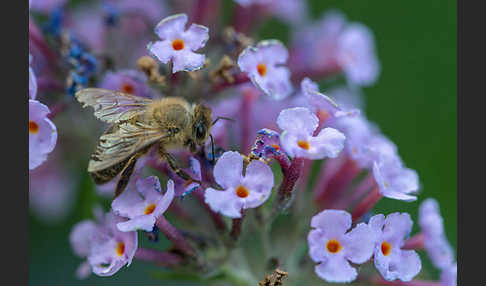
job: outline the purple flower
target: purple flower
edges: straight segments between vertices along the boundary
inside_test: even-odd
[[[157,177],[152,176],[144,179],[141,178],[136,181],[135,187],[129,188],[119,196],[112,202],[112,208],[115,213],[120,216],[129,218],[129,220],[120,222],[117,225],[118,229],[124,232],[135,231],[141,229],[149,232],[152,231],[155,224],[156,219],[166,211],[172,201],[174,194],[174,184],[172,180],[169,180],[167,184],[167,190],[164,195],[161,192],[161,188],[160,183]]]
[[[241,209],[255,208],[264,203],[270,195],[274,182],[274,178],[271,168],[261,161],[255,160],[251,161],[247,166],[245,175],[242,174],[243,168],[243,158],[238,152],[228,151],[221,156],[214,167],[214,177],[216,182],[225,190],[221,191],[211,188],[207,188],[205,192],[205,200],[209,205],[213,211],[222,213],[223,215],[234,218],[241,218]]]
[[[253,155],[266,160],[271,157],[275,155],[280,155],[280,141],[278,132],[273,130],[264,128],[257,132],[257,137],[251,151]]]
[[[308,78],[304,78],[301,82],[301,89],[303,94],[307,100],[310,107],[313,112],[319,116],[321,120],[327,121],[328,120],[345,116],[356,116],[360,114],[360,111],[356,109],[352,109],[348,111],[344,111],[336,102],[329,97],[319,92],[318,85],[314,82]]]
[[[102,88],[119,91],[125,93],[135,95],[141,97],[152,97],[153,92],[147,84],[147,79],[146,75],[141,72],[134,70],[122,70],[117,72],[107,72],[104,78],[99,85],[100,88]]]
[[[188,181],[184,180],[174,173],[170,171],[170,178],[174,181],[175,189],[175,196],[180,196],[184,197],[188,195],[194,191],[200,186],[199,183],[194,182],[189,180]],[[201,173],[201,169],[200,164],[198,160],[191,156],[189,159],[189,168],[183,170],[192,177],[191,178],[201,181],[202,178]]]
[[[380,71],[380,65],[375,53],[374,38],[370,29],[362,24],[358,23],[350,23],[342,32],[337,43],[337,60],[339,64],[344,71],[349,81],[357,85],[363,86],[367,86],[374,83],[377,79]]]
[[[445,235],[442,216],[440,215],[439,206],[435,199],[429,198],[422,202],[419,209],[419,223],[422,233],[424,236],[424,247],[434,266],[440,269],[444,269],[453,263],[454,259],[453,250]]]
[[[37,90],[37,82],[35,74],[30,64],[32,60],[32,57],[29,53],[29,97],[30,99],[34,99],[36,98]]]
[[[318,119],[309,109],[301,107],[296,107],[283,110],[277,118],[277,123],[280,128],[284,130],[280,136],[280,140],[283,148],[290,157],[298,157],[312,159],[322,159],[326,157],[335,158],[343,148],[345,137],[341,132],[333,128],[325,128],[319,132],[317,136],[312,136],[318,125]]]
[[[30,8],[33,10],[46,14],[50,13],[51,11],[64,5],[67,1],[68,0],[34,0],[28,3],[30,3]]]
[[[349,261],[355,264],[362,264],[371,258],[375,244],[375,237],[373,232],[367,224],[361,223],[347,233],[352,224],[352,219],[350,214],[342,210],[324,210],[312,218],[310,227],[315,228],[310,231],[307,238],[309,246],[309,255],[313,261],[319,263],[315,268],[316,274],[321,278],[329,282],[350,282],[356,279],[357,275],[356,269],[350,265]]]
[[[57,132],[56,127],[47,116],[50,112],[47,106],[35,100],[30,99],[29,102],[29,169],[31,170],[37,167],[47,159],[47,155],[54,149],[57,139]]]
[[[277,17],[286,22],[295,25],[302,23],[305,19],[307,15],[308,9],[306,1],[298,0],[272,0],[270,4],[267,7],[270,11],[273,14]]]
[[[75,180],[67,170],[59,165],[55,158],[51,158],[50,160],[30,172],[29,173],[29,207],[34,214],[45,223],[58,223],[64,220],[69,215],[74,203],[76,189],[73,183]]]
[[[248,73],[253,84],[266,94],[276,99],[281,99],[286,97],[292,92],[292,88],[290,80],[290,73],[288,69],[282,66],[288,60],[288,51],[282,43],[276,40],[266,40],[260,42],[254,47],[251,46],[246,48],[238,57],[238,65],[241,71]]]
[[[205,56],[193,52],[203,47],[209,38],[209,29],[203,25],[192,24],[188,30],[184,30],[188,19],[187,14],[176,14],[163,19],[155,28],[155,32],[163,41],[152,42],[148,44],[147,49],[163,63],[167,63],[172,60],[173,64],[172,72],[185,71],[193,71],[201,68],[204,62]]]
[[[444,268],[441,274],[440,280],[441,286],[456,286],[457,284],[457,263],[453,263],[455,264],[451,264]]]
[[[376,243],[374,253],[374,260],[375,266],[384,278],[389,281],[397,279],[404,281],[410,281],[421,271],[421,261],[417,253],[412,250],[401,250],[402,247],[411,230],[413,223],[408,213],[391,213],[386,218],[381,213],[370,218],[369,224],[375,233],[376,239]]]
[[[70,235],[70,240],[71,246],[76,255],[88,258],[89,265],[93,272],[100,276],[110,276],[117,272],[122,266],[130,264],[137,249],[138,240],[136,232],[122,232],[117,229],[116,224],[125,220],[110,212],[104,216],[99,217],[97,221],[85,220],[75,225]],[[77,270],[77,274],[78,278],[86,278],[89,274],[87,263],[83,263]]]
[[[153,0],[146,0],[142,1],[134,0],[105,0],[104,2],[108,4],[113,8],[118,10],[119,13],[123,15],[125,14],[130,17],[137,16],[141,16],[145,17],[151,21],[154,22],[160,19],[160,15],[166,15],[168,8],[165,1]]]
[[[419,182],[417,173],[414,170],[403,167],[398,157],[398,155],[395,155],[398,159],[388,160],[381,158],[373,163],[373,175],[377,184],[378,184],[380,193],[384,196],[390,198],[409,202],[414,201],[418,198],[412,194],[418,191],[419,187]]]
[[[251,5],[257,5],[268,4],[275,0],[233,0],[242,6],[247,7]]]

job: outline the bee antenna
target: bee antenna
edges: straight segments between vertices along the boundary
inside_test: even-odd
[[[218,116],[212,123],[213,126],[217,121],[221,119],[230,121],[235,122],[235,120],[231,118],[226,117]]]
[[[211,140],[212,156],[212,165],[215,165],[215,155],[214,140],[212,135],[210,133],[209,135]]]

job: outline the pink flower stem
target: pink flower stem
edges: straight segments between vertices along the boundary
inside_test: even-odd
[[[372,173],[369,173],[354,189],[351,195],[349,196],[341,196],[336,202],[333,206],[334,208],[339,209],[345,209],[350,207],[362,197],[371,189],[377,186],[374,177]]]
[[[46,116],[50,119],[52,119],[57,115],[62,112],[67,108],[67,104],[64,102],[60,102],[56,104],[51,108],[50,109],[50,113]]]
[[[203,25],[207,25],[209,18],[213,14],[215,10],[217,10],[219,5],[217,5],[218,3],[214,0],[197,0],[192,7],[190,21],[191,23],[195,23]]]
[[[203,190],[199,189],[195,191],[194,190],[193,194],[209,214],[215,226],[219,231],[224,232],[226,231],[226,225],[221,216],[221,215],[213,211],[210,207],[205,201],[204,197]]]
[[[261,13],[257,6],[248,7],[244,7],[240,5],[236,4],[234,9],[233,16],[234,21],[233,24],[235,31],[246,34],[248,34],[258,21],[257,21]]]
[[[292,82],[295,83],[299,83],[300,85],[300,82],[303,78],[308,77],[313,80],[331,76],[339,74],[342,71],[340,67],[336,65],[331,67],[326,67],[326,69],[303,69],[295,71],[292,72]]]
[[[242,96],[243,96],[240,112],[241,120],[240,119],[241,127],[241,137],[240,148],[243,154],[248,154],[250,150],[251,141],[250,136],[250,132],[251,128],[250,124],[254,121],[251,119],[251,115],[253,104],[255,97],[252,92],[244,92]]]
[[[336,175],[331,178],[324,187],[324,189],[316,190],[320,195],[316,197],[316,201],[326,207],[333,205],[335,201],[342,193],[351,182],[359,173],[360,169],[352,159],[348,157],[343,164],[340,169],[336,173]]]
[[[162,214],[156,221],[156,224],[159,229],[166,237],[168,239],[173,243],[176,248],[186,255],[191,257],[195,256],[195,252],[193,248],[189,244],[180,232],[168,221],[166,219]]]
[[[431,281],[415,280],[407,282],[399,281],[401,280],[388,281],[382,278],[382,277],[377,276],[372,278],[370,282],[375,285],[396,286],[438,286],[442,285],[440,283],[435,281]]]
[[[31,43],[30,42],[38,47],[41,53],[45,56],[49,63],[49,66],[56,67],[54,68],[59,68],[58,64],[56,59],[58,58],[56,55],[47,44],[43,38],[41,33],[33,21],[29,18],[29,44]]]
[[[39,77],[41,78],[37,78],[37,81],[38,89],[44,91],[56,91],[61,92],[65,90],[65,88],[64,84],[60,81],[53,79],[49,77]]]
[[[242,223],[246,215],[246,212],[243,208],[241,211],[241,218],[238,218],[232,219],[232,227],[230,232],[230,236],[234,242],[235,241],[238,239],[238,238],[241,232],[242,227]]]
[[[354,223],[358,220],[370,210],[375,206],[375,205],[382,197],[378,187],[375,187],[362,201],[358,203],[358,204],[354,209],[352,213],[352,219]]]
[[[274,211],[280,211],[286,208],[290,200],[295,186],[297,181],[301,176],[305,158],[301,158],[295,157],[290,163],[287,155],[283,154],[274,157],[281,166],[283,175],[283,179],[280,185],[277,196],[276,200],[276,204],[274,206]]]
[[[235,86],[240,84],[245,83],[250,81],[250,79],[246,73],[239,73],[235,75],[233,75],[234,79],[234,82],[230,83],[226,81],[216,84],[211,87],[211,91],[214,93],[220,92],[226,88]]]
[[[164,251],[161,251],[153,249],[142,248],[138,248],[135,253],[134,258],[138,260],[153,263],[160,266],[166,267],[170,267],[175,266],[181,263],[182,259],[179,255]]]
[[[419,250],[424,248],[424,237],[423,233],[419,233],[409,238],[405,243],[402,248],[404,249],[411,250]]]

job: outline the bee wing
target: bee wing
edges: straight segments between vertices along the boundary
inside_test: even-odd
[[[152,102],[152,100],[120,92],[98,88],[87,88],[76,92],[75,96],[79,102],[83,104],[83,107],[90,106],[94,108],[94,115],[101,120],[110,123],[117,123],[131,118],[136,115],[141,114],[145,111],[145,107]]]
[[[94,153],[91,156],[88,167],[88,172],[94,172],[106,169],[122,161],[136,152],[155,143],[160,140],[169,136],[168,132],[164,132],[157,128],[154,128],[139,122],[134,124],[126,122],[113,126],[104,134],[100,137],[99,142]]]

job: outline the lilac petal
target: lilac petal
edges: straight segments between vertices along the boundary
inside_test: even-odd
[[[393,180],[400,176],[396,176],[395,178],[387,176],[383,171],[390,171],[390,168],[402,168],[400,167],[392,167],[385,165],[380,165],[375,161],[373,164],[373,174],[376,181],[380,188],[379,189],[381,194],[386,197],[394,199],[401,200],[408,202],[414,201],[417,199],[416,196],[410,195],[407,193],[418,190],[418,178],[415,172],[411,170],[407,169],[399,170],[397,172],[404,176],[396,180],[396,184]],[[388,170],[384,169],[388,167]]]
[[[304,132],[307,134],[311,135],[314,130],[318,127],[318,118],[306,108],[300,107],[293,108],[289,108],[281,111],[277,119],[277,123],[280,129],[288,131],[294,133]]]
[[[261,89],[264,92],[269,95],[276,100],[280,100],[286,97],[291,93],[293,89],[290,80],[290,71],[285,67],[269,67],[268,75],[264,77],[259,76],[250,76],[255,85]]]
[[[345,71],[349,80],[354,83],[360,85],[369,85],[373,83],[377,80],[380,70],[380,66],[375,54],[374,45],[374,36],[369,28],[359,23],[352,23],[345,28],[338,40],[338,61]]]
[[[87,257],[89,254],[91,237],[96,230],[96,224],[91,220],[85,220],[76,224],[73,228],[70,234],[69,239],[73,251],[77,256],[82,257]]]
[[[365,262],[370,259],[373,253],[376,241],[376,237],[371,227],[364,223],[359,223],[355,228],[345,235],[345,240],[343,248],[345,249],[346,253],[346,258],[352,262],[357,264],[361,264]]]
[[[118,223],[117,226],[118,230],[124,232],[129,232],[133,231],[142,230],[149,232],[153,230],[153,227],[155,223],[155,216],[152,214],[148,215],[141,215],[131,219],[130,220]]]
[[[287,60],[289,55],[287,50],[281,42],[277,40],[265,40],[258,43],[256,47],[258,49],[262,59],[264,60],[267,65],[284,64]]]
[[[383,231],[383,227],[385,223],[385,216],[382,214],[378,214],[371,217],[368,224],[375,233],[376,238],[381,237]]]
[[[265,192],[270,192],[273,187],[274,183],[274,178],[273,173],[270,167],[264,163],[258,160],[253,160],[247,167],[244,179],[243,180],[244,185],[252,191]]]
[[[244,209],[251,208],[255,208],[261,205],[270,197],[271,193],[271,189],[262,190],[258,190],[252,189],[249,187],[247,187],[249,191],[249,193],[248,197],[239,199],[243,201],[243,207]]]
[[[142,214],[143,214],[145,208],[145,204],[143,200],[138,192],[133,185],[132,182],[123,193],[113,200],[111,206],[113,210],[117,215],[128,218],[133,218]]]
[[[193,71],[202,68],[204,63],[205,55],[196,53],[186,50],[182,50],[174,54],[173,61],[173,68],[172,72],[175,73],[179,71]]]
[[[345,258],[341,256],[336,256],[328,259],[327,261],[315,266],[315,271],[318,276],[323,279],[329,282],[339,282],[341,283],[350,282],[356,279],[357,275],[357,272],[355,268],[353,268]]]
[[[311,137],[309,141],[311,147],[310,151],[312,151],[312,157],[317,159],[321,159],[325,157],[335,158],[344,147],[345,138],[344,134],[337,130],[333,128],[328,127],[320,131],[316,137]]]
[[[139,178],[136,182],[136,187],[138,191],[143,197],[145,202],[151,204],[149,203],[154,203],[158,201],[161,197],[162,195],[160,182],[157,176],[150,176],[150,177],[144,178]]]
[[[210,206],[213,211],[218,212],[226,216],[233,218],[241,218],[241,210],[243,206],[243,201],[235,195],[235,188],[230,188],[224,191],[219,191],[211,188],[207,188],[205,192],[205,202]]]
[[[442,286],[456,286],[457,284],[457,263],[455,263],[445,268],[441,274],[440,280]]]
[[[352,220],[351,215],[345,211],[341,210],[325,210],[314,216],[311,220],[311,227],[320,229],[325,232],[326,237],[331,238],[335,236],[340,236],[344,234],[351,226]]]
[[[167,190],[163,196],[157,203],[156,209],[154,210],[153,215],[158,218],[161,215],[167,210],[171,203],[174,197],[174,182],[170,179],[167,183]]]
[[[439,269],[443,269],[453,263],[454,259],[454,254],[453,250],[451,246],[447,240],[444,234],[443,235],[428,237],[427,235],[425,238],[424,246],[431,261],[434,266]]]
[[[213,174],[216,181],[220,186],[226,189],[230,187],[236,188],[240,184],[242,177],[243,159],[239,152],[229,151],[223,154],[218,160],[214,168]]]
[[[401,245],[403,241],[409,234],[412,228],[413,223],[409,214],[407,213],[393,213],[386,216],[383,232],[383,239],[392,243],[397,243],[397,242]]]
[[[309,232],[309,233],[307,237],[307,241],[309,246],[309,255],[314,262],[322,262],[327,260],[324,249],[326,239],[322,230],[318,229],[314,229]]]
[[[241,71],[245,72],[250,73],[255,70],[257,65],[259,64],[259,59],[256,57],[257,53],[257,49],[254,47],[250,46],[243,50],[239,55],[237,63]]]
[[[89,277],[92,271],[91,265],[90,265],[88,261],[84,261],[86,262],[81,263],[76,270],[75,275],[77,279],[81,280],[85,279]]]
[[[161,62],[165,64],[167,64],[173,56],[174,52],[170,41],[166,40],[165,41],[161,41],[151,42],[147,45],[147,50]]]
[[[29,95],[30,99],[35,99],[37,94],[37,82],[35,74],[32,68],[29,65]]]
[[[190,168],[190,172],[194,177],[192,178],[196,179],[201,180],[201,170],[200,163],[198,160],[191,156],[189,159]]]
[[[181,35],[184,31],[188,18],[186,14],[176,14],[171,16],[167,17],[157,24],[155,28],[155,33],[162,39],[167,39],[172,40],[179,35]]]
[[[400,263],[396,264],[397,268],[396,272],[398,273],[398,279],[405,281],[410,281],[420,272],[421,268],[421,261],[418,255],[415,251],[411,250],[401,251]]]
[[[185,32],[183,33],[183,37],[185,42],[190,48],[193,52],[203,47],[206,43],[209,38],[209,29],[206,27],[201,25],[195,24],[191,24],[190,28]]]
[[[429,236],[438,236],[444,234],[443,220],[440,214],[438,202],[435,199],[429,198],[422,202],[419,208],[419,222],[422,232],[426,233]]]

